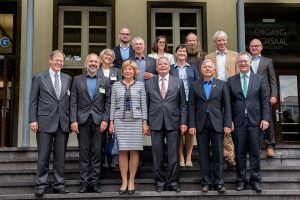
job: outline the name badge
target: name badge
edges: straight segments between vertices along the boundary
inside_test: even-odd
[[[111,76],[110,79],[114,81],[117,81],[117,77],[115,76]]]
[[[70,90],[68,88],[67,92],[67,96],[70,96]]]
[[[100,86],[99,91],[100,93],[105,94],[105,89],[101,87]]]

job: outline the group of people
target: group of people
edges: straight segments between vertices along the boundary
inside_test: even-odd
[[[101,193],[100,179],[103,138],[107,134],[116,134],[119,150],[119,165],[122,181],[119,191],[120,195],[135,193],[135,177],[143,147],[143,135],[151,136],[153,160],[153,170],[157,193],[166,190],[180,192],[179,175],[180,167],[193,167],[192,154],[195,134],[197,141],[202,177],[202,191],[207,192],[212,189],[221,192],[225,192],[223,173],[225,159],[229,167],[236,166],[236,190],[240,191],[245,189],[248,182],[246,175],[246,154],[249,153],[250,169],[250,183],[254,191],[261,192],[260,153],[261,138],[264,133],[267,143],[267,157],[274,157],[275,142],[271,111],[272,106],[277,100],[276,77],[271,59],[261,56],[262,44],[259,39],[253,39],[249,46],[251,54],[244,52],[238,53],[227,49],[227,33],[218,30],[213,37],[217,50],[208,54],[201,49],[200,41],[195,33],[189,33],[186,37],[186,43],[177,45],[174,55],[168,52],[167,38],[159,35],[155,40],[152,48],[153,52],[147,56],[143,53],[145,47],[143,37],[134,37],[130,45],[131,34],[129,28],[121,28],[119,34],[120,44],[114,48],[102,50],[99,55],[92,53],[87,56],[85,62],[86,72],[73,78],[62,72],[64,61],[64,53],[58,49],[51,53],[49,59],[50,68],[33,76],[30,100],[30,128],[36,135],[38,150],[37,176],[35,194],[40,197],[46,193],[50,153],[53,148],[53,192],[62,194],[70,192],[65,188],[64,175],[64,162],[69,132],[77,133],[79,147],[80,181],[80,193],[92,192]],[[169,170],[166,178],[164,170],[165,159]],[[163,158],[166,150],[168,159]]]

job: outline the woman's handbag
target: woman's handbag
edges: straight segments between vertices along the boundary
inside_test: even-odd
[[[118,155],[119,154],[118,143],[117,138],[115,134],[110,134],[110,135],[107,142],[106,149],[105,148],[106,155],[110,156],[114,155]]]

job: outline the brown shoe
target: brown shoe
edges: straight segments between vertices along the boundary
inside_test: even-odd
[[[227,160],[227,166],[230,167],[235,167],[236,165],[236,163],[234,159],[229,159],[231,160]]]
[[[268,147],[266,151],[267,155],[268,158],[272,158],[275,157],[275,152],[273,148],[272,147]]]

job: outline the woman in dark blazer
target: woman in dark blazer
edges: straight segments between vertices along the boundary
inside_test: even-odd
[[[191,65],[186,62],[187,56],[187,50],[185,45],[183,44],[179,44],[176,48],[175,52],[175,56],[176,60],[175,64],[171,65],[170,70],[170,74],[179,77],[183,82],[186,95],[186,100],[188,101],[189,92],[189,88],[191,84],[195,81],[200,79],[198,71],[195,67],[194,65]],[[186,166],[188,167],[192,167],[193,165],[191,158],[193,148],[194,140],[194,135],[191,135],[187,132],[180,137],[180,146],[179,150],[180,160],[180,166],[182,167]],[[184,140],[185,137],[186,151],[186,159],[184,159],[183,150],[184,144],[183,140]]]
[[[110,79],[110,85],[112,86],[114,82],[122,80],[122,78],[119,67],[118,69],[116,66],[115,68],[113,63],[115,59],[115,54],[113,50],[111,49],[104,49],[99,53],[100,63],[99,72],[100,76],[104,76]],[[102,148],[103,146],[102,166],[106,167],[115,168],[118,163],[117,155],[115,156],[105,156],[104,150],[107,144],[108,132],[106,131],[103,138],[103,143]]]

